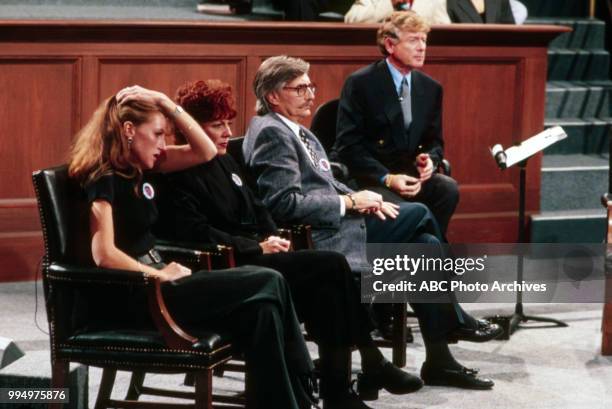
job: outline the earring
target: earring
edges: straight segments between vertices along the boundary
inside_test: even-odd
[[[128,137],[127,139],[127,143],[128,149],[132,149],[131,148],[133,142],[133,138],[132,137]]]

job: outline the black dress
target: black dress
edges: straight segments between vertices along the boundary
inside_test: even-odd
[[[218,271],[198,271],[187,277],[161,284],[164,299],[168,308],[179,324],[197,333],[199,327],[228,332],[244,352],[253,390],[253,407],[260,408],[296,409],[309,406],[303,380],[311,375],[313,367],[301,333],[293,306],[291,294],[285,280],[279,273],[270,269],[250,266]],[[157,209],[154,201],[155,189],[150,181],[145,180],[136,187],[133,180],[116,174],[103,176],[85,188],[90,203],[96,200],[107,200],[112,206],[114,233],[117,247],[135,259],[152,248],[155,240],[150,228],[157,218]],[[121,315],[127,321],[141,319],[146,313],[143,307],[142,294],[135,294],[127,305],[114,302],[103,306],[107,313],[116,308],[121,310]]]
[[[478,13],[471,0],[447,0],[447,11],[451,20],[453,23],[496,24],[516,24],[510,7],[509,0],[485,0],[485,11],[482,15]]]

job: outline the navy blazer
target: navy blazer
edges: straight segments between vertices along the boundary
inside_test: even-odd
[[[333,149],[361,185],[378,185],[382,177],[389,173],[402,173],[416,175],[415,158],[420,152],[429,153],[436,168],[443,157],[442,114],[443,91],[440,84],[422,72],[413,70],[411,77],[412,122],[408,133],[406,132],[399,97],[388,67],[384,59],[358,70],[349,76],[344,85],[340,98],[337,122],[337,138]]]
[[[514,17],[508,0],[485,0],[485,19],[483,20],[470,0],[447,0],[447,10],[450,18],[453,23],[476,23],[499,24],[515,24]]]

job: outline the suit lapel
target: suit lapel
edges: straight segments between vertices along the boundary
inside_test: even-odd
[[[485,23],[491,22],[495,22],[496,21],[496,17],[498,10],[497,11],[497,6],[499,6],[499,2],[494,0],[485,0]]]
[[[385,114],[390,123],[391,133],[396,146],[400,147],[405,145],[405,136],[403,116],[399,100],[399,96],[388,67],[384,59],[377,64],[376,71],[377,79],[372,85],[380,88],[380,100],[383,105]]]
[[[464,13],[468,16],[470,21],[474,23],[484,23],[481,18],[476,9],[470,0],[457,0],[457,4],[459,8],[461,8]],[[487,6],[485,3],[485,9]]]

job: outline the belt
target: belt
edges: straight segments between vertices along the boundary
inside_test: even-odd
[[[142,263],[147,265],[158,264],[162,262],[162,258],[158,251],[152,248],[146,253],[137,257],[136,257],[138,261]]]

